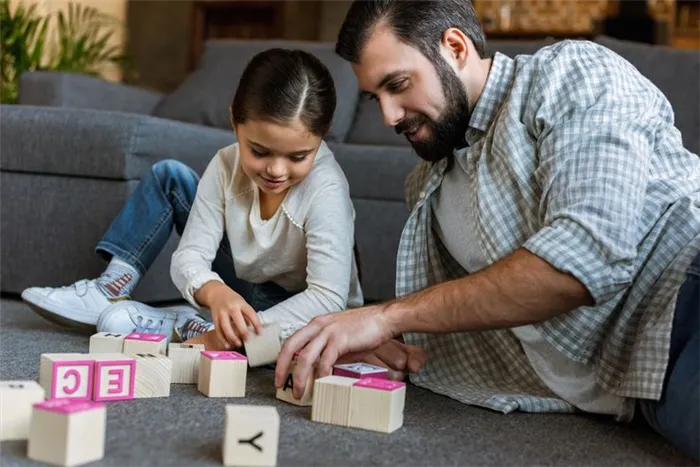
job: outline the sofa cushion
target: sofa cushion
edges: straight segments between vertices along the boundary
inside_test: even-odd
[[[82,109],[21,106],[3,106],[0,122],[0,157],[3,171],[25,172],[122,180],[138,179],[156,162],[163,159],[178,159],[201,174],[218,149],[233,143],[236,139],[234,132],[135,114]]]
[[[377,102],[368,99],[362,98],[358,102],[357,110],[352,127],[346,141],[352,144],[362,144],[386,146],[410,146],[408,141],[403,135],[397,135],[393,128],[385,126],[380,108]],[[494,40],[487,43],[492,54],[497,51],[512,57],[521,54],[532,54],[544,46],[552,44],[553,40],[511,41],[502,41]]]
[[[299,41],[237,40],[213,40],[206,43],[204,52],[195,69],[173,93],[167,94],[153,112],[155,116],[210,126],[230,129],[228,110],[245,67],[255,54],[269,48],[280,47],[290,49],[301,49],[313,54],[321,60],[329,70],[335,82],[337,98],[337,106],[328,140],[343,141],[346,137],[352,122],[359,93],[354,72],[349,64],[334,53],[332,44]]]
[[[700,111],[698,107],[700,100],[700,55],[695,51],[674,49],[664,46],[653,46],[645,44],[619,40],[604,36],[598,36],[595,41],[617,53],[632,64],[664,93],[673,108],[676,120],[676,125],[682,134],[685,147],[696,154],[700,151]]]

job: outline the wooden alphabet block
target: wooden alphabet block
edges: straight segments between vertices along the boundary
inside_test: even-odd
[[[51,400],[34,405],[31,420],[27,456],[33,460],[63,466],[76,466],[102,459],[104,455],[106,424],[106,412],[104,404],[89,401],[85,402],[77,402],[70,400]]]
[[[139,353],[137,354],[130,354],[127,356],[135,358],[136,366],[134,392],[134,398],[145,398],[170,397],[170,385],[172,377],[172,362],[169,358],[161,354]]]
[[[29,433],[29,429],[33,405],[44,400],[45,396],[45,390],[36,381],[2,381],[0,384],[0,441],[11,440],[23,440],[28,438]]]
[[[276,408],[269,406],[253,406],[226,404],[225,426],[223,446],[223,462],[225,466],[275,466],[277,462],[280,422],[280,418]]]
[[[108,354],[95,354],[91,355],[94,362],[94,368],[95,378],[93,388],[93,400],[100,401],[128,400],[134,398],[136,369],[136,359],[122,354]]]
[[[198,380],[201,352],[205,350],[205,346],[201,344],[170,343],[168,349],[168,355],[172,361],[173,368],[172,371],[172,383],[181,384],[197,384]]]
[[[362,362],[356,362],[358,363],[337,364],[333,366],[333,375],[349,377],[359,379],[371,377],[373,378],[388,379],[388,369]]]
[[[280,326],[277,322],[264,327],[260,335],[256,334],[252,327],[248,329],[249,333],[249,338],[244,344],[245,350],[249,366],[254,367],[260,366],[272,363],[276,361],[281,349],[280,338]]]
[[[202,393],[209,397],[244,397],[245,395],[247,372],[247,361],[246,357],[236,352],[205,351],[201,352],[198,382],[198,390]]]
[[[141,353],[146,354],[160,354],[165,355],[167,350],[167,343],[166,336],[161,334],[135,333],[131,333],[124,338],[124,344],[122,353],[127,354],[137,354]]]
[[[313,401],[314,386],[315,380],[314,370],[308,375],[304,393],[300,399],[296,399],[293,395],[293,375],[296,365],[296,361],[292,361],[290,369],[284,384],[281,388],[277,389],[276,396],[277,399],[300,406],[311,406]]]
[[[91,336],[89,343],[89,354],[102,353],[122,353],[123,351],[124,340],[127,335],[125,334],[101,332]]]
[[[365,378],[356,381],[351,390],[348,421],[348,426],[363,429],[387,433],[391,433],[402,426],[406,391],[406,386],[404,382],[373,378]]]
[[[311,417],[312,421],[343,426],[347,426],[348,422],[349,408],[352,387],[358,380],[353,378],[331,375],[316,380],[314,386],[314,395],[312,405],[312,412]]]
[[[39,382],[46,392],[47,399],[70,399],[87,401],[91,399],[93,394],[94,362],[89,354],[69,353],[62,354],[42,354],[40,359]]]

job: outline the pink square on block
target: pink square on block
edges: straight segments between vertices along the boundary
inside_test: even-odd
[[[129,400],[134,398],[136,363],[134,359],[124,359],[120,360],[100,361],[95,362],[95,379],[93,400],[98,401]],[[101,383],[103,376],[107,381],[107,386],[103,392]]]
[[[367,378],[360,379],[352,385],[354,386],[389,391],[393,391],[405,386],[404,382],[369,377]]]
[[[66,399],[60,399],[56,400],[51,400],[33,404],[34,407],[42,410],[66,414],[75,413],[104,407],[104,404],[90,401],[78,401]]]
[[[131,333],[125,337],[125,340],[134,340],[154,342],[159,342],[164,340],[167,336],[160,334],[138,333]]]
[[[201,354],[211,360],[247,360],[247,358],[241,354],[237,352],[233,351],[202,351]]]
[[[361,362],[355,363],[333,365],[333,375],[362,379],[371,377],[379,379],[388,379],[388,370],[385,368]]]
[[[88,401],[92,399],[94,360],[77,360],[75,361],[57,361],[53,363],[52,373],[51,388],[49,395],[49,399],[69,399],[81,401]]]

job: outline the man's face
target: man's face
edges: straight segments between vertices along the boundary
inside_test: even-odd
[[[388,28],[378,27],[370,37],[361,54],[359,63],[353,65],[360,87],[379,103],[386,124],[395,128],[396,133],[404,133],[420,157],[429,161],[436,161],[450,155],[456,147],[461,146],[469,122],[470,114],[468,99],[461,81],[441,56],[435,57],[436,65],[417,49],[401,42]]]

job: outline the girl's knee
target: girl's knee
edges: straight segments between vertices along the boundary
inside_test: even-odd
[[[198,176],[195,171],[185,164],[177,160],[171,159],[165,159],[155,163],[151,169],[154,174],[161,182],[172,181],[186,185],[193,183],[198,183]]]

